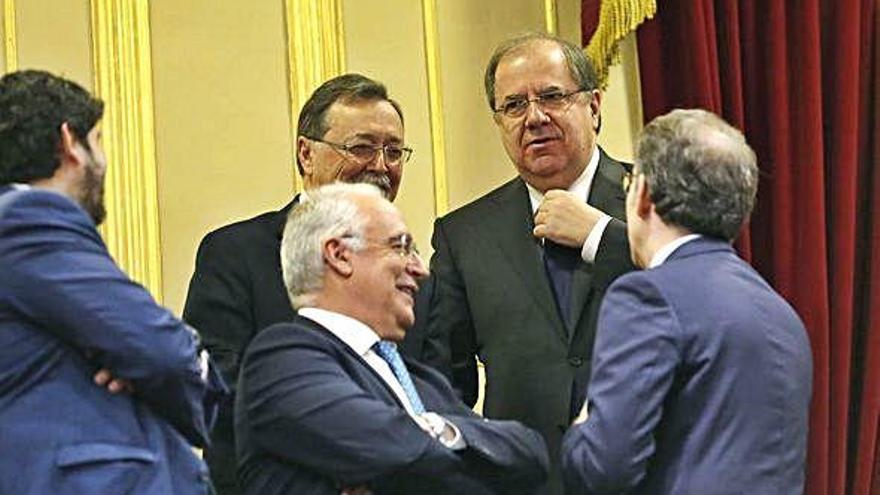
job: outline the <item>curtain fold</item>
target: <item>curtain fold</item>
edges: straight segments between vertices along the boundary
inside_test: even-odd
[[[743,130],[758,156],[761,176],[756,210],[736,247],[792,304],[807,325],[814,353],[814,377],[810,427],[806,493],[836,495],[846,493],[864,495],[880,493],[880,363],[880,190],[878,112],[880,91],[877,2],[873,0],[668,0],[658,3],[657,15],[637,30],[644,116],[647,121],[676,107],[700,107],[712,110]]]

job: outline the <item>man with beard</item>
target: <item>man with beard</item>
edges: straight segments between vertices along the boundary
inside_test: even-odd
[[[210,425],[223,385],[218,373],[211,369],[203,352],[200,356],[198,335],[154,301],[144,288],[130,280],[112,260],[95,227],[104,219],[103,183],[107,165],[101,143],[100,121],[104,105],[76,84],[41,71],[21,71],[0,78],[0,271],[4,279],[0,289],[0,436],[3,446],[3,461],[0,465],[0,493],[33,494],[129,493],[150,494],[204,494],[209,492],[207,469],[190,446],[206,447]]]
[[[184,311],[184,319],[202,332],[206,346],[234,391],[238,376],[241,358],[248,344],[257,332],[271,324],[293,320],[294,313],[285,290],[280,267],[280,244],[285,220],[291,207],[307,198],[309,190],[337,181],[374,184],[390,201],[396,197],[404,165],[413,151],[404,145],[403,115],[399,105],[388,96],[386,88],[380,83],[358,74],[347,74],[329,80],[316,89],[305,104],[300,114],[297,132],[297,167],[307,190],[282,209],[223,227],[206,235],[200,245]],[[237,495],[235,447],[233,425],[233,396],[221,408],[217,426],[212,434],[213,445],[205,454],[219,495]]]

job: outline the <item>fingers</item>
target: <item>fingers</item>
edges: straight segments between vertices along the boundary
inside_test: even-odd
[[[128,380],[114,378],[108,369],[100,369],[93,378],[95,384],[100,387],[106,388],[109,392],[114,394],[123,392],[128,393],[133,393],[133,387]]]

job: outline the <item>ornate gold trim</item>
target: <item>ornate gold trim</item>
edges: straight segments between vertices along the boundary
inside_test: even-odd
[[[437,29],[437,12],[435,0],[423,0],[422,7],[424,30],[424,41],[427,76],[430,121],[432,145],[434,194],[435,204],[435,216],[443,216],[449,209],[448,199],[447,176],[445,150],[445,131],[442,107],[442,94],[440,77],[439,40]]]
[[[544,0],[544,11],[545,29],[547,33],[554,35],[558,33],[557,3],[557,0]]]
[[[16,21],[16,15],[15,0],[3,0],[4,18],[4,43],[5,69],[6,73],[12,72],[18,69],[17,46]]]
[[[92,54],[95,77],[95,93],[106,102],[103,124],[103,141],[108,163],[108,171],[105,189],[108,217],[101,231],[110,251],[120,266],[134,279],[146,286],[158,301],[162,298],[161,252],[155,147],[149,2],[118,0],[90,0],[90,14],[92,41]]]
[[[345,68],[344,28],[342,10],[342,0],[285,0],[285,21],[287,29],[288,76],[291,131],[295,135],[300,109],[314,89],[327,79],[342,74]],[[294,190],[299,193],[303,188],[302,179],[299,175],[298,171],[294,170]],[[294,138],[292,158],[296,170],[296,144]]]

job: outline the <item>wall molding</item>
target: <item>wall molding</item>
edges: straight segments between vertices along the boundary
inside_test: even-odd
[[[434,197],[434,214],[438,217],[446,214],[449,208],[445,145],[445,127],[443,115],[442,94],[440,71],[439,37],[437,25],[437,13],[436,0],[422,0],[422,7],[425,56],[426,64],[430,126],[432,150]]]
[[[345,71],[344,25],[342,11],[342,0],[285,0],[285,17],[287,40],[289,104],[291,131],[294,136],[292,155],[294,191],[298,193],[303,190],[302,180],[296,168],[296,130],[300,109],[313,91],[326,80],[341,74]]]
[[[15,0],[3,0],[3,13],[5,72],[8,73],[16,71],[18,67],[18,59],[16,25],[16,13]]]
[[[108,164],[105,193],[108,215],[100,230],[114,259],[132,278],[145,286],[157,300],[162,301],[161,248],[155,143],[149,6],[147,2],[130,2],[126,0],[90,0],[90,23],[96,95],[106,101],[105,112],[102,120],[103,142]]]

